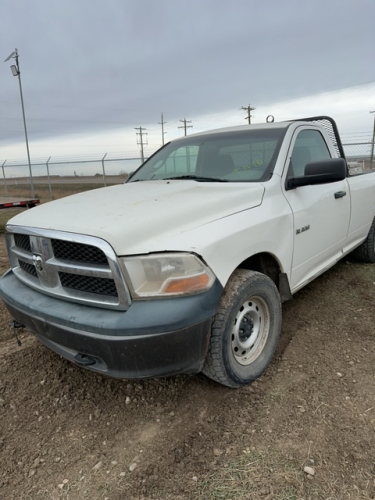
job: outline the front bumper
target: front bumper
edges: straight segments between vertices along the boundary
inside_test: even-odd
[[[48,347],[69,360],[94,371],[118,378],[137,378],[165,376],[180,373],[196,373],[201,370],[207,351],[212,319],[216,312],[219,299],[222,293],[222,287],[217,280],[209,291],[198,295],[181,298],[134,301],[127,311],[116,311],[86,306],[50,297],[28,287],[22,283],[9,270],[0,281],[0,294],[11,315],[33,333]]]

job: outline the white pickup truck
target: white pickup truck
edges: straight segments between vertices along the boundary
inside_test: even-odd
[[[375,172],[350,177],[335,122],[326,116],[300,120],[220,129],[171,141],[154,154],[124,184],[83,193],[45,204],[16,216],[7,225],[6,236],[11,268],[0,280],[0,294],[18,326],[22,324],[50,348],[71,361],[94,371],[120,378],[158,377],[179,373],[204,373],[219,383],[232,387],[248,384],[263,372],[273,356],[281,327],[281,303],[354,249],[361,260],[375,263]]]

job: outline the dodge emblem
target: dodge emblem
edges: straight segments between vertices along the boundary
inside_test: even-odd
[[[33,254],[33,262],[35,267],[38,272],[42,272],[44,269],[44,262],[41,256],[36,254]]]

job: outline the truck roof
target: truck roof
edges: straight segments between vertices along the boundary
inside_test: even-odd
[[[283,128],[287,128],[291,124],[290,120],[289,122],[281,122],[265,123],[245,125],[227,127],[209,130],[193,134],[189,134],[188,138],[189,137],[197,137],[203,135],[232,132],[237,132],[251,130],[256,130],[267,129],[274,128],[272,129]],[[173,140],[182,140],[186,138],[184,137]]]
[[[287,121],[244,125],[240,126],[235,126],[216,129],[211,130],[189,135],[188,137],[185,137],[174,139],[173,142],[178,141],[183,141],[189,138],[194,137],[205,136],[213,134],[224,133],[238,132],[252,130],[273,129],[288,128],[292,123],[311,124],[325,128],[339,157],[345,158],[345,154],[342,145],[336,123],[331,117],[325,116],[317,116],[315,117],[310,117]]]

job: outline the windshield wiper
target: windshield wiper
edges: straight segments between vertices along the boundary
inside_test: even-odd
[[[228,182],[228,180],[227,179],[215,178],[210,177],[198,176],[190,174],[191,175],[176,176],[163,179],[166,180],[194,180],[202,182]]]

